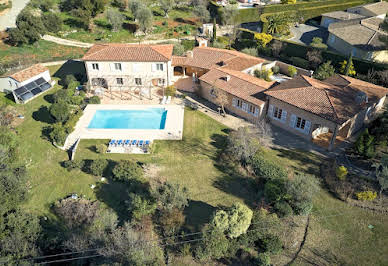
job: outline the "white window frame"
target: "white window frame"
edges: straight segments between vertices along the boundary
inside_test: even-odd
[[[124,85],[124,82],[123,78],[116,78],[116,84],[119,85]],[[120,83],[119,81],[120,79]]]
[[[114,63],[114,70],[117,71],[122,71],[122,64],[120,63]]]
[[[292,114],[290,124],[290,126],[296,130],[301,132],[305,134],[309,134],[311,127],[311,121],[308,120],[302,117]],[[298,126],[298,120],[300,120],[299,128]],[[303,128],[302,126],[303,124]]]
[[[140,78],[135,78],[135,84],[139,86],[143,85],[142,84],[142,79]]]
[[[158,81],[158,86],[165,86],[166,82],[165,79],[161,78],[159,78]]]
[[[99,68],[99,64],[97,63],[92,63],[92,68],[93,70],[97,70],[98,72]]]
[[[157,63],[156,66],[156,71],[164,71],[164,64],[162,63]]]

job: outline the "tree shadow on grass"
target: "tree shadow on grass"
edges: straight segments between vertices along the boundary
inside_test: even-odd
[[[201,230],[205,224],[209,222],[216,208],[204,202],[200,201],[190,200],[188,205],[184,210],[184,215],[186,216],[185,223],[184,227],[188,229],[189,231],[193,232],[197,232]]]
[[[127,185],[123,183],[119,182],[109,181],[109,183],[99,183],[94,190],[95,190],[95,194],[98,200],[104,203],[113,210],[115,211],[119,219],[119,225],[130,220],[130,214],[128,210],[128,207],[125,201],[128,199],[128,192]]]
[[[54,102],[54,94],[50,94],[46,95],[43,97],[45,101],[51,104],[55,103]]]
[[[32,116],[35,121],[38,121],[49,124],[53,124],[55,122],[51,115],[50,114],[48,107],[42,105],[38,110],[32,113]]]
[[[291,166],[295,171],[301,172],[305,172],[309,174],[319,176],[320,172],[319,171],[319,167],[323,159],[324,158],[321,158],[317,155],[309,153],[304,151],[298,150],[291,150],[278,148],[274,148],[275,151],[276,149],[279,153],[278,157],[286,158],[298,162],[298,164],[296,167],[295,165]]]

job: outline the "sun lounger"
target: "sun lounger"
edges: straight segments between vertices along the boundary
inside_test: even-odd
[[[143,139],[142,141],[141,139],[138,144],[139,147],[142,147],[144,143]]]
[[[116,140],[112,140],[109,142],[109,146],[113,146],[116,142]]]
[[[132,140],[131,145],[134,146],[136,145],[138,141],[136,140]]]
[[[117,146],[121,146],[123,144],[123,140],[118,140],[117,145]]]
[[[170,104],[171,100],[171,96],[168,96],[167,99],[166,104]]]
[[[165,96],[163,96],[163,98],[161,102],[161,103],[163,106],[166,102],[167,101],[167,97]]]
[[[150,144],[150,141],[148,140],[146,140],[144,145],[147,146],[151,145]]]
[[[130,146],[128,145],[132,142],[129,140],[125,140],[124,142],[124,146]]]

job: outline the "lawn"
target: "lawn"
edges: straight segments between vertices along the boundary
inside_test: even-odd
[[[228,129],[200,112],[186,109],[184,121],[184,136],[182,141],[156,141],[152,155],[142,155],[97,154],[93,149],[96,144],[107,142],[107,140],[82,140],[75,158],[88,160],[102,157],[110,160],[133,159],[145,164],[147,169],[147,176],[151,182],[168,180],[182,184],[188,187],[191,199],[188,207],[185,211],[187,227],[194,231],[200,230],[201,226],[208,221],[215,207],[224,205],[228,206],[237,201],[243,202],[252,207],[257,197],[252,178],[242,175],[235,167],[220,160],[219,153],[224,144]],[[40,215],[50,215],[50,204],[72,193],[99,200],[118,212],[125,213],[123,201],[126,192],[121,184],[112,182],[102,183],[93,191],[89,185],[98,183],[99,179],[80,171],[69,172],[61,166],[61,162],[68,159],[67,153],[56,148],[45,138],[43,129],[51,123],[47,108],[50,104],[47,96],[61,87],[58,86],[26,104],[16,106],[17,110],[25,116],[23,123],[16,128],[21,140],[20,146],[30,177],[30,197],[24,208]],[[388,241],[384,236],[388,235],[388,216],[351,206],[334,198],[323,188],[316,198],[305,243],[294,263],[298,265],[312,263],[320,265],[344,264],[359,265],[387,265]],[[266,157],[286,167],[290,171],[306,172],[310,174],[319,175],[319,168],[322,158],[302,151],[289,151],[280,149],[264,151]],[[295,250],[286,250],[282,256],[276,256],[272,259],[275,265],[288,263],[295,254]],[[53,75],[59,66],[54,66],[49,68]],[[0,102],[11,102],[0,94]],[[373,224],[372,230],[367,226]]]
[[[87,49],[77,47],[73,47],[61,45],[43,40],[41,40],[36,43],[32,45],[24,45],[20,47],[9,46],[9,45],[0,42],[0,60],[1,64],[5,64],[18,62],[22,65],[26,65],[39,62],[44,62],[60,60],[73,59],[81,58],[85,53]]]

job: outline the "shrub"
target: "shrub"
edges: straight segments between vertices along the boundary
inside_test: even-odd
[[[264,69],[260,70],[256,69],[254,72],[255,77],[263,79],[269,82],[271,81],[271,78],[270,78],[273,74],[272,70],[270,69]]]
[[[358,200],[365,201],[372,201],[377,198],[377,193],[373,191],[367,190],[369,191],[365,191],[356,193],[356,196]]]
[[[54,103],[65,103],[67,104],[71,102],[71,97],[74,93],[71,91],[63,89],[60,89],[62,90],[58,90],[55,94],[54,92],[53,97]]]
[[[290,205],[285,201],[279,201],[281,202],[276,202],[274,206],[275,209],[277,214],[281,217],[285,217],[289,216],[293,214],[293,211]]]
[[[145,216],[151,215],[155,212],[156,208],[156,204],[152,198],[147,198],[142,195],[137,194],[133,193],[129,193],[129,207],[128,209],[131,213],[132,217],[135,221],[139,221]]]
[[[158,218],[158,220],[160,224],[161,225],[165,236],[170,236],[176,234],[183,225],[185,221],[185,217],[182,210],[178,209],[173,209],[171,210],[161,211],[160,215]]]
[[[72,82],[77,81],[77,80],[74,75],[66,75],[66,76],[63,82],[64,87],[66,87],[67,88]]]
[[[83,103],[84,97],[80,96],[73,96],[71,99],[71,104],[74,105],[81,105]]]
[[[328,61],[320,65],[313,75],[314,77],[315,78],[319,80],[324,80],[334,75],[335,73],[335,68],[331,65],[331,61]]]
[[[272,71],[274,74],[278,74],[280,71],[280,67],[277,65],[276,65],[272,67]]]
[[[264,33],[255,33],[254,36],[255,40],[256,40],[259,47],[265,48],[267,45],[267,44],[271,42],[273,38],[272,35]]]
[[[356,74],[356,73],[353,62],[351,60],[348,67],[348,61],[346,60],[344,60],[344,61],[340,63],[340,66],[339,70],[341,74],[343,74],[351,76],[355,76]],[[347,69],[348,68],[348,71]],[[349,73],[346,73],[347,72]]]
[[[283,179],[287,177],[287,171],[281,166],[269,160],[258,154],[256,154],[253,158],[251,162],[251,165],[256,176],[267,179],[279,179],[277,178]]]
[[[342,166],[337,167],[336,171],[336,175],[339,180],[344,181],[346,179],[348,172],[347,168],[345,166],[341,165]]]
[[[93,96],[91,97],[90,97],[88,101],[90,105],[91,104],[100,104],[101,102],[100,98],[97,96]]]
[[[102,176],[102,175],[104,171],[108,165],[108,161],[104,159],[97,159],[92,161],[89,167],[89,173],[94,175],[97,176]]]
[[[312,208],[312,200],[315,195],[319,190],[319,183],[317,179],[313,176],[309,175],[305,175],[299,174],[294,177],[294,179],[287,183],[287,196],[289,199],[288,201],[293,208],[296,213],[302,215],[306,214],[310,212]]]
[[[112,174],[113,172],[113,179],[117,181],[129,181],[133,179],[141,181],[143,177],[143,170],[136,162],[128,160],[123,160],[116,164],[116,165],[113,169]]]
[[[51,12],[47,13],[44,13],[42,17],[43,23],[47,31],[55,33],[59,32],[61,30],[62,26],[63,23],[61,18],[56,14]]]
[[[108,148],[107,147],[105,144],[98,144],[100,145],[96,145],[96,152],[102,154],[106,153]]]
[[[257,57],[258,56],[258,52],[256,48],[245,48],[241,50],[241,52],[246,54],[249,55]]]
[[[74,169],[79,169],[83,168],[84,164],[84,161],[82,160],[67,160],[69,161],[64,161],[63,163],[63,167],[67,169],[69,171],[76,170]]]
[[[258,256],[257,261],[257,265],[262,266],[270,266],[271,264],[270,256],[269,253],[260,253]]]
[[[219,259],[223,257],[227,254],[229,248],[230,242],[222,231],[218,230],[215,230],[209,226],[205,226],[203,229],[202,238],[201,244],[196,247],[195,254],[196,258],[202,261],[212,259]]]
[[[174,183],[167,182],[162,185],[158,187],[154,193],[155,197],[162,207],[164,209],[168,210],[179,209],[177,210],[184,209],[188,204],[188,200],[189,196],[187,188],[175,183]]]
[[[80,117],[81,117],[83,113],[81,109],[79,109],[79,110],[71,114],[70,116],[64,125],[64,127],[67,133],[69,134],[73,131],[75,127],[77,122],[78,122]]]
[[[288,74],[287,72],[288,76],[293,77],[297,74],[297,69],[293,66],[288,66]]]
[[[309,61],[308,61],[305,59],[298,57],[291,57],[290,59],[293,65],[306,69],[310,68],[309,67]]]
[[[370,135],[368,129],[365,129],[363,133],[359,136],[354,145],[354,150],[357,154],[366,158],[373,158],[375,155],[375,149],[374,144],[375,140],[374,136]]]
[[[67,134],[64,127],[60,124],[54,124],[51,129],[50,136],[51,140],[59,145],[63,145],[65,142],[67,135]]]
[[[176,93],[176,89],[175,86],[171,85],[171,86],[166,87],[165,91],[165,95],[174,97]]]
[[[268,252],[272,254],[279,254],[282,250],[282,243],[278,236],[270,234],[268,234],[260,241],[261,246],[265,252]]]
[[[286,194],[286,189],[285,185],[286,185],[285,181],[282,179],[270,179],[265,183],[264,190],[264,194],[265,198],[268,203],[275,203],[279,201],[283,200]]]
[[[317,37],[313,37],[311,44],[310,42],[310,46],[311,46],[318,49],[327,49],[328,47],[327,45],[322,42],[323,41],[322,38]]]
[[[185,47],[181,44],[180,43],[176,43],[175,45],[174,43],[173,51],[173,55],[181,56],[183,55],[185,51]]]

